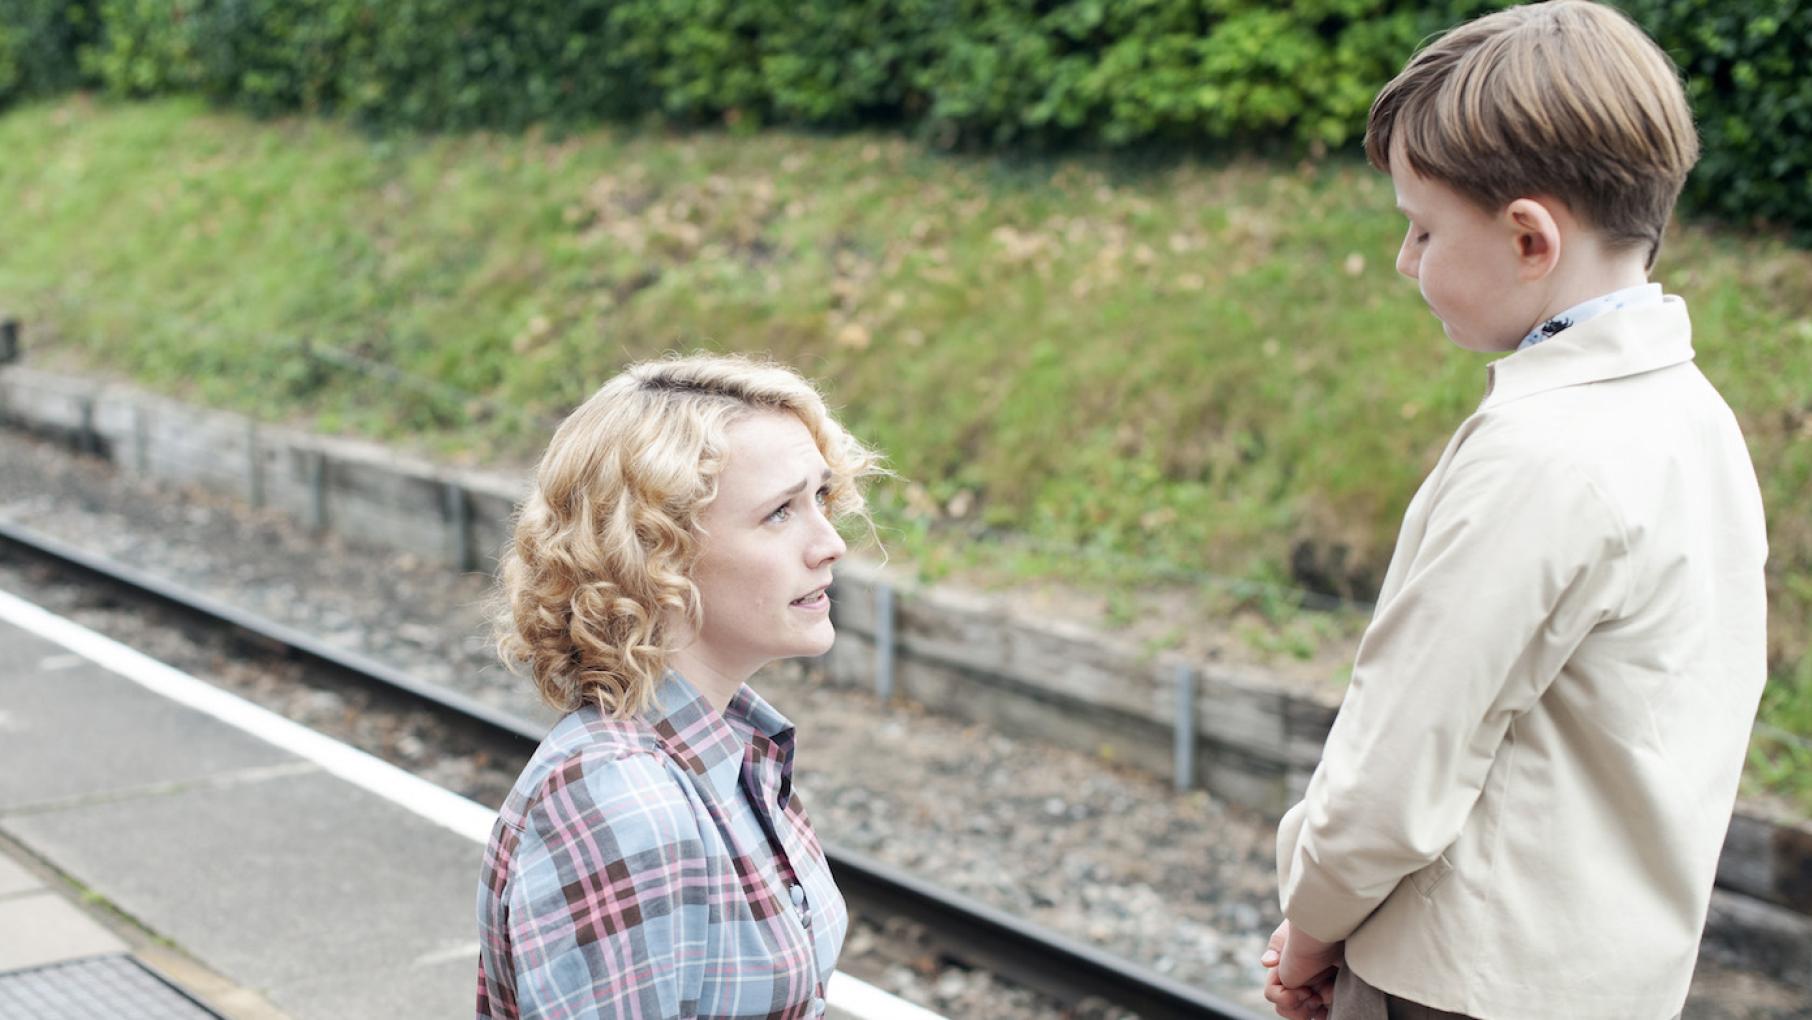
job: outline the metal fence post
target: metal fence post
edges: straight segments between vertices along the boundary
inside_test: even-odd
[[[93,396],[87,396],[80,399],[80,410],[81,422],[77,448],[83,453],[91,456],[98,455],[101,446],[95,427],[95,402]]]
[[[1187,663],[1178,663],[1175,670],[1174,780],[1175,789],[1181,793],[1195,787],[1195,756],[1197,737],[1196,694],[1196,678],[1194,669]]]
[[[255,420],[247,419],[245,440],[246,444],[248,503],[255,508],[264,506],[264,490],[263,467],[257,423]]]
[[[450,562],[460,571],[467,572],[474,570],[471,536],[472,526],[470,508],[465,489],[456,481],[445,482],[444,495],[445,513],[449,528],[451,548]]]
[[[142,475],[149,474],[149,440],[147,434],[147,415],[142,405],[134,404],[132,416],[133,424],[133,451],[136,470]]]
[[[312,530],[318,533],[325,532],[327,525],[326,461],[326,453],[319,449],[307,451],[307,470],[310,493],[310,505],[309,524]]]
[[[894,687],[894,664],[895,596],[891,585],[880,581],[875,588],[875,688],[878,697],[884,701],[891,699]]]

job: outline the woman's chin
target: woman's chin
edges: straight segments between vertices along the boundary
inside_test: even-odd
[[[825,620],[812,629],[801,644],[804,650],[796,654],[800,657],[817,657],[828,653],[834,644],[835,638],[835,631],[829,620]]]

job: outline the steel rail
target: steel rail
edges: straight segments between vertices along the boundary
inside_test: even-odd
[[[857,914],[904,917],[925,927],[932,941],[954,958],[981,967],[1068,1003],[1094,998],[1138,1013],[1145,1020],[1180,1018],[1258,1020],[1258,1015],[1229,1001],[966,897],[943,889],[864,854],[827,843],[825,849],[839,888]],[[314,636],[12,522],[0,521],[0,542],[174,609],[207,628],[229,627],[315,668],[362,686],[377,685],[428,711],[452,718],[461,728],[505,745],[526,761],[546,729],[457,692],[416,678],[362,654],[335,647]]]

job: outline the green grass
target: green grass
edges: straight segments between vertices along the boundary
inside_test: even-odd
[[[1106,620],[1135,618],[1140,604],[1114,592],[1157,583],[1196,586],[1255,621],[1248,643],[1290,659],[1349,629],[1291,609],[1292,551],[1337,591],[1375,587],[1412,489],[1483,390],[1482,360],[1452,347],[1391,264],[1401,228],[1387,180],[1346,158],[1303,164],[1140,159],[947,157],[885,134],[589,132],[572,136],[367,136],[328,120],[252,121],[181,100],[124,105],[73,97],[0,115],[1,304],[26,320],[31,360],[115,374],[194,400],[326,430],[405,440],[446,459],[527,462],[561,414],[629,359],[694,348],[769,352],[818,378],[857,434],[888,452],[901,480],[876,493],[888,544],[926,573],[1082,583],[1109,591]],[[1812,735],[1812,402],[1812,255],[1761,235],[1687,228],[1670,236],[1658,277],[1692,304],[1701,364],[1744,420],[1771,514],[1772,680],[1764,717],[1786,734]],[[1801,760],[1750,777],[1812,806],[1812,770]],[[355,360],[403,373],[385,379],[346,366]]]

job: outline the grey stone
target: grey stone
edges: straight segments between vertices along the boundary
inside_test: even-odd
[[[46,670],[34,666],[46,660],[67,660],[67,649],[8,625],[0,625],[0,661],[14,665],[0,672],[0,705],[4,705],[8,728],[0,747],[0,814],[30,805],[192,782],[297,760],[291,755],[253,737],[223,728],[215,720],[164,698],[91,663]]]
[[[1812,917],[1739,894],[1720,889],[1713,892],[1705,928],[1703,954],[1760,973],[1767,974],[1812,992]]]
[[[380,1017],[388,1020],[430,1020],[467,1016],[473,1012],[476,992],[478,949],[474,941],[469,950],[454,958],[394,967],[371,968],[349,975],[353,981],[336,974],[324,974],[271,989],[271,996],[296,1020],[342,1020],[349,1017]]]
[[[336,1016],[336,1004],[361,1001],[415,1002],[422,1016],[451,1016],[471,1009],[472,970],[455,983],[449,966],[418,967],[416,961],[474,937],[473,905],[482,847],[322,772],[212,789],[204,788],[9,818],[5,826],[18,838],[131,915],[238,983],[260,989],[280,1008],[299,1017]]]
[[[119,938],[55,893],[46,891],[0,900],[0,972],[18,970],[103,954],[124,952],[128,948]]]
[[[0,899],[16,896],[25,893],[34,892],[42,889],[43,885],[35,876],[12,858],[0,852]]]

